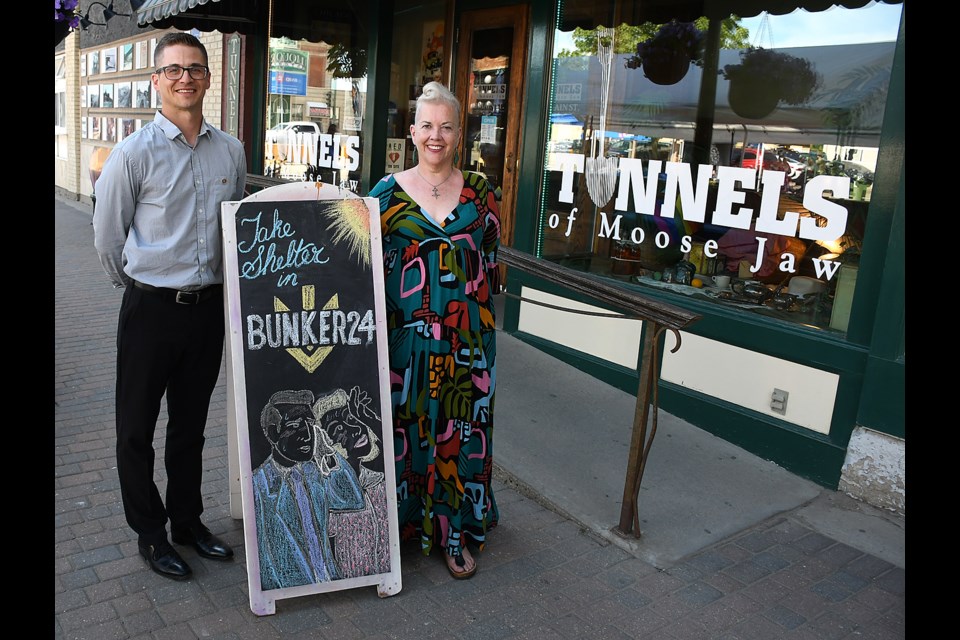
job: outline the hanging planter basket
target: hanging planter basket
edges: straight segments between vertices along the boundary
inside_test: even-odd
[[[769,78],[746,76],[739,76],[729,80],[728,95],[728,102],[734,113],[743,118],[756,120],[764,118],[771,114],[778,106],[780,98],[775,88],[777,83],[773,82]]]
[[[689,70],[691,61],[688,55],[681,51],[664,51],[643,59],[642,66],[644,76],[652,82],[659,85],[672,85],[677,83],[685,77]]]

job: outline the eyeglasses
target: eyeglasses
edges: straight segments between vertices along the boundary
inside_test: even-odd
[[[180,80],[186,70],[189,74],[190,78],[197,80],[201,80],[207,77],[209,73],[209,68],[205,66],[197,66],[183,67],[179,65],[168,65],[155,70],[156,75],[162,73],[166,79],[173,81]]]

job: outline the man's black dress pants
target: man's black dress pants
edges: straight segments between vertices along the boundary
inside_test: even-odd
[[[126,520],[142,541],[154,544],[166,539],[166,522],[176,529],[198,522],[203,509],[201,492],[204,433],[211,396],[218,380],[224,346],[224,316],[222,287],[218,286],[194,304],[180,304],[168,292],[148,291],[131,285],[126,287],[122,300],[118,324],[116,397],[117,465]],[[165,431],[164,460],[167,478],[166,499],[162,500],[154,478],[154,437],[162,399],[166,395],[168,419]]]

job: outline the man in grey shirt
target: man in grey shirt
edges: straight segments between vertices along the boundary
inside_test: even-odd
[[[114,147],[95,186],[94,243],[106,274],[115,287],[125,288],[118,319],[116,403],[117,465],[126,520],[138,536],[139,550],[153,571],[174,579],[187,579],[193,571],[167,540],[166,522],[170,521],[172,542],[193,546],[202,557],[229,561],[234,550],[210,532],[200,519],[203,508],[201,493],[203,435],[211,396],[219,375],[224,343],[223,278],[220,216],[221,202],[243,199],[247,162],[241,141],[209,125],[202,116],[203,98],[211,83],[206,49],[196,37],[187,33],[169,33],[158,42],[154,54],[158,67],[151,80],[163,103],[154,120]],[[168,412],[164,460],[168,483],[164,501],[154,481],[154,434],[164,394]]]

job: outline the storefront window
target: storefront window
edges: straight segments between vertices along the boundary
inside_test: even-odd
[[[63,159],[67,158],[67,130],[66,101],[65,56],[56,56],[55,62],[55,157]]]
[[[878,155],[880,134],[902,5],[868,3],[865,7],[739,18],[732,3],[726,19],[644,14],[644,2],[563,1],[555,34],[551,100],[538,251],[544,258],[637,285],[686,295],[830,331],[846,332]],[[870,29],[850,29],[852,25],[870,25]]]
[[[415,150],[409,131],[415,117],[416,101],[426,83],[436,81],[449,84],[444,68],[447,50],[445,46],[445,17],[448,7],[447,0],[420,1],[416,0],[397,0],[395,8],[391,62],[390,100],[388,107],[388,141],[386,173],[396,173],[415,165]]]
[[[339,30],[328,28],[319,43],[305,38],[295,40],[285,36],[270,39],[269,69],[264,168],[266,175],[292,181],[318,181],[335,184],[361,196],[370,188],[360,178],[363,148],[362,131],[365,116],[367,69],[365,43],[359,42],[360,36],[348,25]],[[347,15],[331,14],[346,19]]]

